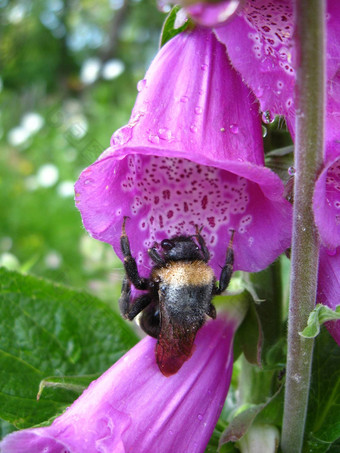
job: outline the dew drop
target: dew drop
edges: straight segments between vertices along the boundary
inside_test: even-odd
[[[129,126],[124,126],[115,132],[111,138],[111,143],[110,141],[111,146],[114,146],[123,145],[130,141],[132,137],[132,128]]]
[[[273,123],[275,119],[275,118],[268,109],[267,111],[263,112],[262,115],[262,119],[263,123],[268,124]]]
[[[239,130],[239,128],[237,124],[231,124],[229,127],[231,132],[234,134],[238,134]]]
[[[197,418],[199,418],[197,419],[201,421],[203,419],[203,415],[202,414],[198,414]]]
[[[264,139],[267,135],[267,129],[263,124],[262,126],[262,136]]]
[[[290,176],[294,176],[296,172],[296,169],[292,166],[291,165],[288,169],[288,173]]]
[[[185,103],[187,103],[189,99],[188,96],[182,96],[180,100],[180,102]]]
[[[198,129],[196,125],[191,125],[190,127],[190,131],[194,133],[196,133]]]
[[[169,430],[169,434],[172,435],[173,435],[173,431],[171,430]]]
[[[168,142],[172,141],[174,138],[170,129],[166,128],[161,128],[158,130],[158,134],[159,138]]]
[[[196,115],[200,115],[202,113],[203,109],[201,107],[197,106],[196,108],[195,106],[195,113]]]
[[[138,81],[137,86],[137,91],[140,92],[145,88],[147,80],[146,82],[146,79],[141,79],[143,80]]]
[[[160,137],[157,135],[152,134],[150,133],[148,137],[148,139],[151,143],[155,144],[159,144],[160,140]]]
[[[208,64],[202,64],[201,66],[201,70],[206,71],[208,67]]]

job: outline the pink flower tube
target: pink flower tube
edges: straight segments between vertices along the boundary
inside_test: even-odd
[[[283,197],[283,184],[276,174],[264,167],[261,123],[258,104],[253,94],[242,82],[241,76],[231,67],[223,47],[210,30],[198,28],[175,36],[160,50],[142,81],[138,85],[139,93],[129,123],[113,135],[111,145],[94,164],[83,171],[76,185],[76,204],[81,213],[84,226],[93,237],[111,244],[122,259],[119,242],[124,215],[131,218],[125,225],[140,272],[149,273],[151,266],[146,250],[155,243],[176,235],[194,235],[196,224],[203,227],[202,234],[211,253],[211,264],[217,275],[224,262],[226,249],[232,230],[235,230],[234,240],[235,268],[254,272],[263,269],[290,245],[291,231],[291,206]]]
[[[125,453],[129,452],[148,453],[187,453],[203,453],[212,433],[223,406],[231,378],[233,358],[232,353],[233,336],[238,323],[237,316],[208,322],[199,332],[196,338],[196,349],[190,361],[186,362],[176,375],[166,378],[159,371],[154,356],[155,340],[149,337],[143,339],[97,380],[93,382],[73,404],[48,427],[27,429],[10,434],[0,443],[1,453],[35,453],[39,452],[58,453]]]

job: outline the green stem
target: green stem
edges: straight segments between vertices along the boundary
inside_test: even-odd
[[[316,296],[319,247],[319,243],[312,210],[312,199],[315,182],[323,161],[324,136],[325,86],[324,80],[325,68],[324,58],[325,52],[325,0],[297,0],[295,13],[296,21],[296,48],[297,52],[296,111],[295,176],[291,273],[290,299],[288,325],[288,343],[287,372],[282,437],[282,452],[287,453],[299,453],[302,448],[308,401],[313,349],[313,339],[303,339],[299,334],[307,324],[308,315],[314,309]]]

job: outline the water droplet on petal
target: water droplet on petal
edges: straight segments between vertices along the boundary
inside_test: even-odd
[[[196,125],[191,125],[190,127],[190,131],[194,133],[196,133],[198,129]]]
[[[187,103],[189,99],[188,96],[182,96],[180,100],[180,102],[185,103]]]
[[[145,79],[143,79],[139,81],[138,80],[137,87],[138,92],[140,92],[145,88],[147,80]]]
[[[269,110],[266,110],[266,111],[262,113],[262,119],[263,123],[268,124],[273,123],[275,119],[275,115],[274,117]]]
[[[294,176],[296,172],[296,169],[292,166],[291,165],[288,169],[288,173],[290,176]]]
[[[197,106],[196,108],[195,106],[195,113],[196,115],[200,115],[202,113],[203,109],[201,107]]]
[[[229,127],[231,132],[234,134],[238,134],[239,130],[239,128],[237,124],[231,124]]]
[[[203,415],[202,414],[198,414],[198,417],[197,415],[198,420],[202,420],[203,419]]]
[[[202,64],[201,66],[201,70],[206,71],[208,67],[208,64]]]
[[[116,131],[111,138],[110,142],[111,146],[117,146],[126,144],[127,142],[131,140],[132,136],[132,128],[128,126],[124,126]]]
[[[262,135],[264,139],[267,135],[267,129],[263,124],[262,127]]]
[[[170,142],[174,140],[174,138],[170,129],[166,128],[161,128],[158,130],[158,134],[159,138],[168,142]]]
[[[157,135],[150,133],[148,137],[148,139],[151,143],[155,144],[159,144],[160,140],[160,137]]]

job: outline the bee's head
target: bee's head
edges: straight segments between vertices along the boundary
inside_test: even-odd
[[[199,260],[203,259],[202,253],[200,248],[197,244],[192,237],[180,236],[170,239],[166,239],[161,242],[161,246],[163,250],[163,255],[166,260],[176,261],[185,260],[192,261]]]

